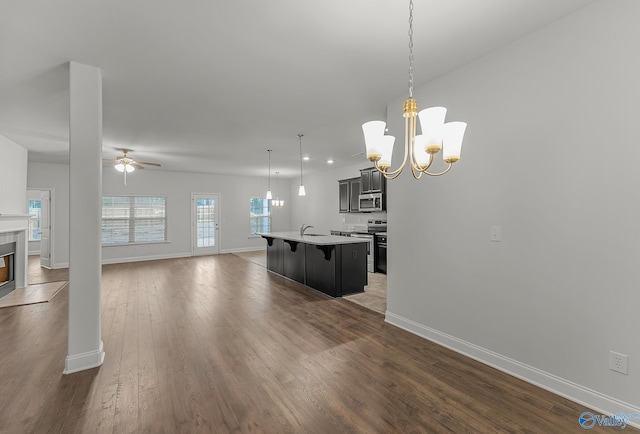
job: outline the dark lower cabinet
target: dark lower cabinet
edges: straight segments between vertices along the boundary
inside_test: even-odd
[[[336,283],[336,246],[332,245],[325,246],[319,245],[306,245],[307,279],[307,285],[333,297],[337,297],[341,296],[341,290]]]
[[[284,252],[284,243],[282,239],[278,239],[269,237],[264,237],[267,242],[267,269],[276,273],[280,274],[284,274],[284,260],[283,256]]]
[[[357,244],[331,245],[306,245],[306,285],[334,297],[339,297],[352,293],[363,292],[364,287],[367,283],[367,274],[366,267],[367,255],[365,242]]]
[[[367,249],[368,243],[360,243],[356,244],[345,244],[340,246],[342,253],[340,268],[341,269],[340,278],[341,276],[342,295],[360,292],[364,292],[364,286],[368,284],[367,263]]]
[[[306,244],[300,242],[288,240],[283,240],[284,244],[283,265],[283,275],[291,279],[304,284],[305,282],[305,248]]]

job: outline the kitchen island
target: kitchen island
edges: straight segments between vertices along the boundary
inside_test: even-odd
[[[340,236],[313,234],[301,235],[297,232],[259,233],[267,242],[267,270],[282,275],[333,297],[339,297],[353,293],[364,292],[364,287],[367,283],[367,240]]]

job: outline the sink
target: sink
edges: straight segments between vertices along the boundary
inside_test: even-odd
[[[320,234],[310,233],[306,233],[302,236],[328,236],[325,234]]]

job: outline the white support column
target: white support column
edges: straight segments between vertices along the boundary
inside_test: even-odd
[[[70,61],[70,169],[69,188],[70,198],[69,311],[68,354],[66,358],[64,374],[67,374],[99,366],[103,363],[104,357],[103,345],[101,337],[101,240],[102,152],[102,79],[100,69]]]

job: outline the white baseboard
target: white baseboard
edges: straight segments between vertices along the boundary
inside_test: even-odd
[[[640,414],[640,408],[634,406],[554,375],[457,338],[387,311],[385,317],[386,322],[464,355],[515,377],[585,406],[603,415],[626,414]],[[631,419],[626,424],[640,428],[640,419]],[[576,415],[576,424],[578,427],[577,420],[579,415]]]
[[[266,251],[266,246],[263,246],[259,247],[248,247],[244,248],[224,249],[219,252],[221,253],[237,253],[253,251]]]
[[[155,260],[170,259],[188,257],[192,257],[191,253],[171,253],[173,254],[157,255],[140,256],[132,257],[124,257],[118,258],[102,259],[102,264],[113,264],[122,263],[137,262]]]
[[[70,374],[81,371],[94,368],[103,365],[105,354],[103,350],[103,343],[101,340],[100,342],[99,348],[93,351],[72,355],[67,355],[65,362],[65,368],[62,374]]]
[[[143,256],[102,259],[102,264],[113,264],[135,262],[179,258],[194,256],[189,252],[184,252],[182,253],[175,253],[160,255],[153,255]],[[262,247],[252,247],[229,249],[224,249],[219,253],[230,253],[254,251],[266,251],[266,246]],[[65,263],[57,263],[52,266],[51,269],[69,268],[69,262]]]

